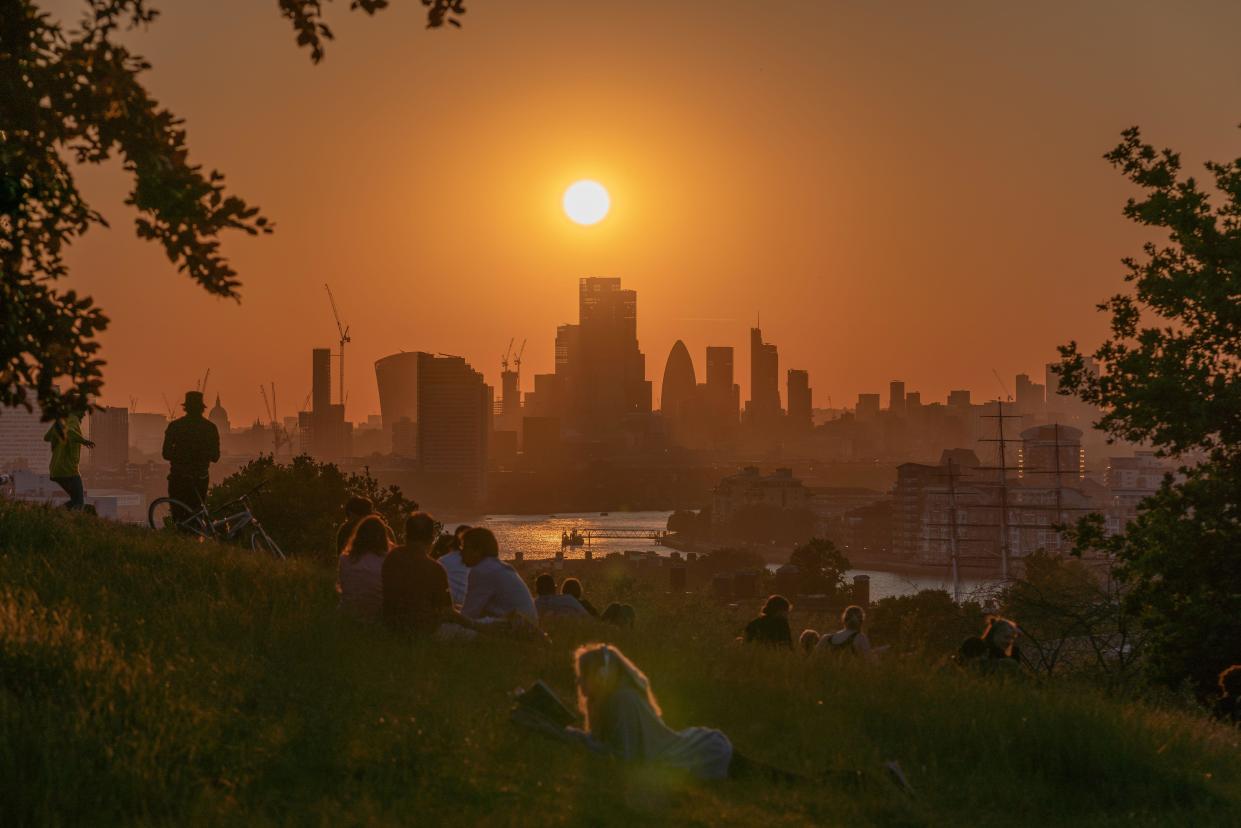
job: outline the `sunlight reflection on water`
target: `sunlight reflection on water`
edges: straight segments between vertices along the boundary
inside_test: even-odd
[[[596,513],[569,513],[553,515],[490,515],[460,522],[487,527],[495,533],[499,542],[502,558],[511,559],[519,549],[527,560],[551,559],[561,548],[561,532],[615,529],[665,530],[670,511],[648,511],[618,513],[603,515]],[[943,589],[951,593],[952,588],[950,574],[945,570],[943,576],[862,570],[850,571],[847,575],[866,574],[870,576],[872,601],[894,595],[910,594],[925,589]],[[597,539],[590,546],[594,557],[603,557],[612,552],[637,551],[655,551],[662,556],[672,551],[646,539]],[[972,578],[962,578],[962,597],[968,597],[976,591],[986,589],[991,582]],[[565,548],[565,557],[569,559],[584,558],[585,547]]]

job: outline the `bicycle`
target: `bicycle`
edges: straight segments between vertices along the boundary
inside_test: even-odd
[[[245,541],[255,553],[264,552],[280,559],[287,557],[275,540],[271,538],[253,513],[248,500],[249,496],[260,490],[264,484],[260,484],[247,492],[212,511],[204,503],[196,510],[183,502],[169,497],[158,498],[151,503],[148,510],[148,523],[152,529],[173,529],[202,538],[228,542],[235,540],[248,531]],[[212,515],[237,505],[241,505],[241,511],[222,517]],[[173,516],[179,513],[188,516],[179,521]]]

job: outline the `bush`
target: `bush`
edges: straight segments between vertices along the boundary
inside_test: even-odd
[[[319,462],[305,455],[294,458],[289,465],[277,463],[271,455],[264,455],[250,462],[210,491],[207,504],[214,510],[261,485],[262,489],[251,495],[250,500],[255,515],[287,554],[308,556],[329,561],[336,557],[336,529],[343,520],[342,508],[350,496],[366,496],[394,530],[399,532],[406,515],[418,508],[416,503],[404,497],[398,486],[383,486],[368,474],[344,473],[335,464]]]
[[[852,568],[851,563],[832,541],[819,538],[814,538],[796,547],[790,556],[788,563],[795,566],[800,570],[802,591],[806,594],[817,594],[838,596],[847,591],[845,573]]]
[[[958,606],[945,590],[921,590],[914,595],[888,596],[878,601],[868,613],[868,632],[873,640],[889,642],[897,652],[920,653],[932,658],[939,658],[956,652],[965,638],[979,634],[983,628],[984,612],[977,602],[966,602]]]

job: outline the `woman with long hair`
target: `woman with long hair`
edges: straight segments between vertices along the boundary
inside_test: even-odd
[[[382,569],[384,560],[391,548],[391,532],[382,518],[377,515],[369,515],[359,520],[338,559],[338,582],[339,606],[342,612],[361,620],[379,621],[382,615],[383,601]]]
[[[582,728],[560,728],[543,719],[515,712],[515,721],[566,741],[581,744],[596,752],[616,756],[628,762],[656,765],[684,772],[700,780],[712,780],[753,775],[776,781],[800,781],[800,777],[749,760],[737,753],[727,736],[719,730],[703,727],[690,727],[677,732],[664,723],[660,706],[646,675],[614,645],[597,643],[582,646],[573,655],[577,681],[578,707],[584,723]]]

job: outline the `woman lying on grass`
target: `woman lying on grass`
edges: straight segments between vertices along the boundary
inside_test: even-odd
[[[645,674],[615,647],[607,644],[589,644],[578,649],[574,655],[579,710],[584,720],[584,728],[561,727],[519,705],[514,712],[514,721],[567,742],[582,745],[595,752],[617,756],[627,761],[661,766],[685,772],[698,779],[709,780],[756,775],[779,781],[798,781],[799,777],[749,760],[737,753],[726,735],[718,730],[694,726],[677,732],[664,724],[660,707]]]

